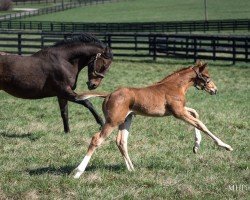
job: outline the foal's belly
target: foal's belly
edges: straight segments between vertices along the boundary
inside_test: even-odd
[[[156,105],[156,104],[154,105],[153,103],[149,105],[144,104],[142,105],[143,104],[138,105],[134,105],[132,111],[137,114],[140,115],[154,117],[161,117],[165,116],[170,115],[170,113],[166,108],[164,104],[160,105]]]

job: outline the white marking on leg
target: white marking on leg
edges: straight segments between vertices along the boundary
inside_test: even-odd
[[[197,153],[200,146],[201,141],[202,137],[200,131],[200,129],[199,131],[196,127],[195,130],[195,141],[194,150],[193,148],[194,153]]]
[[[80,164],[77,168],[76,171],[77,169],[77,171],[74,177],[76,179],[80,177],[83,172],[84,172],[91,157],[92,156],[88,156],[86,155]]]
[[[129,171],[133,171],[134,169],[134,167],[132,163],[128,154],[127,144],[129,133],[127,130],[128,129],[123,129],[121,132],[122,137],[121,141],[122,147],[124,154],[124,158],[127,165],[128,163],[127,167]]]

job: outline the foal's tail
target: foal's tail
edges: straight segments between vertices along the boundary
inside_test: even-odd
[[[94,97],[106,98],[109,94],[109,93],[94,92],[96,93],[89,92],[86,92],[84,93],[83,93],[77,96],[77,100],[84,100]]]

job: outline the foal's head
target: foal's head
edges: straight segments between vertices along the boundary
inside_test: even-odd
[[[213,81],[212,81],[210,76],[208,72],[207,65],[207,63],[204,63],[200,61],[198,61],[194,67],[191,68],[196,72],[196,76],[194,80],[194,85],[196,88],[200,90],[204,90],[212,95],[215,95],[217,92],[217,88]]]
[[[93,60],[89,63],[88,68],[88,79],[89,81],[87,82],[88,88],[89,90],[95,89],[99,86],[101,82],[109,68],[110,68],[113,57],[113,55],[111,49],[108,47],[106,47],[104,51],[102,53],[98,53]]]

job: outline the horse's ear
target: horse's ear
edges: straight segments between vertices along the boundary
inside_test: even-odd
[[[107,46],[106,46],[104,51],[105,53],[110,52],[110,48]]]

